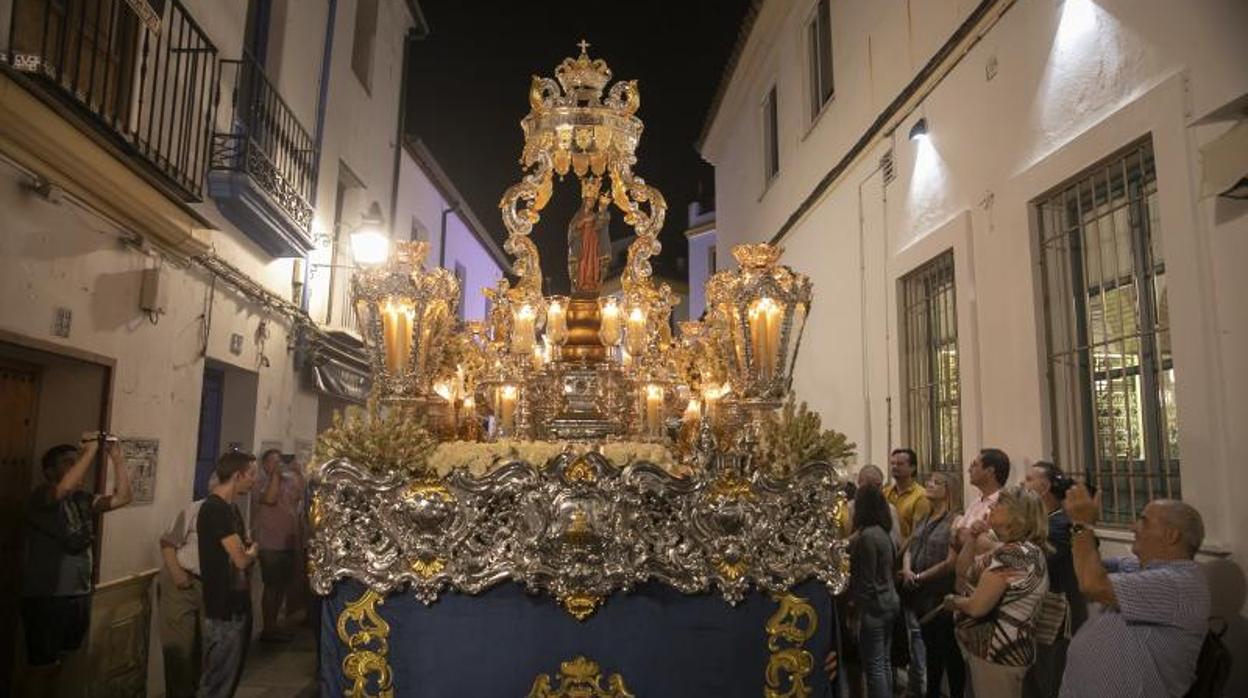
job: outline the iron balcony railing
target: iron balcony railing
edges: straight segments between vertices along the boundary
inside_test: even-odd
[[[222,60],[222,93],[229,88],[232,113],[227,132],[216,132],[213,136],[212,169],[243,172],[275,201],[301,230],[310,234],[313,208],[311,203],[318,165],[318,150],[312,137],[303,126],[255,59],[245,52],[241,60]]]
[[[169,186],[177,196],[188,201],[200,201],[208,162],[210,133],[215,117],[218,73],[216,48],[179,0],[12,0],[6,45],[0,55],[9,68],[31,78],[27,84],[71,106],[93,129]]]

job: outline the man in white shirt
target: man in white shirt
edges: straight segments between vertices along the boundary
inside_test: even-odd
[[[166,694],[169,698],[193,698],[196,693],[200,670],[200,647],[202,608],[202,595],[196,522],[203,499],[190,504],[180,513],[160,538],[160,546],[163,562],[159,583],[159,597],[161,632],[165,670]]]

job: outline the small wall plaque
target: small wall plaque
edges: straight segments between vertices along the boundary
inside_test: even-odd
[[[64,338],[69,338],[72,320],[72,311],[64,307],[59,307],[55,309],[53,326],[52,331],[53,335]]]
[[[235,355],[240,355],[243,347],[243,335],[238,333],[231,333],[230,340],[229,351]]]

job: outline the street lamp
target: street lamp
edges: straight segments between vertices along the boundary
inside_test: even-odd
[[[388,260],[390,253],[390,238],[384,231],[384,220],[378,203],[374,201],[367,212],[363,217],[360,227],[351,236],[351,245],[353,258],[358,264],[368,266],[376,266],[384,263]]]

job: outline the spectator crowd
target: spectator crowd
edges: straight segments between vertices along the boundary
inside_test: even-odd
[[[1029,465],[1020,484],[1009,485],[1012,465],[1007,453],[991,447],[981,450],[965,471],[976,496],[963,507],[960,474],[936,470],[919,484],[914,451],[900,447],[889,456],[892,481],[885,485],[883,472],[873,464],[860,467],[847,517],[851,576],[846,601],[838,606],[843,616],[842,648],[825,659],[829,676],[843,678],[851,695],[881,698],[904,695],[992,698],[1159,697],[1213,695],[1200,673],[1219,673],[1219,667],[1207,665],[1209,642],[1210,592],[1203,570],[1194,560],[1204,538],[1203,520],[1194,507],[1166,498],[1147,503],[1135,524],[1131,557],[1102,557],[1095,530],[1100,510],[1099,496],[1048,461]]]

